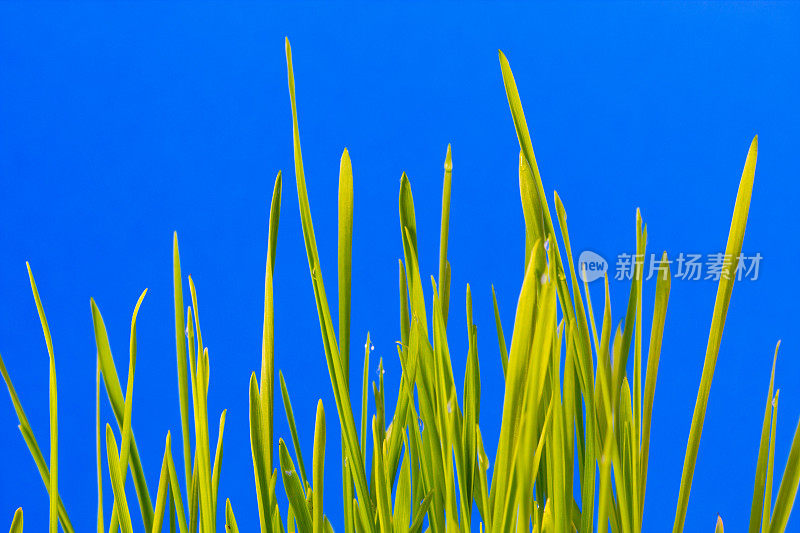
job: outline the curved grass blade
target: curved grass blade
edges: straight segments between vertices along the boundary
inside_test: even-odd
[[[117,507],[120,526],[122,533],[132,533],[132,526],[125,491],[124,483],[120,469],[119,457],[117,455],[117,444],[112,431],[111,427],[108,423],[106,426],[106,437],[107,455],[109,470],[114,497],[116,507]]]
[[[732,260],[724,267],[719,283],[713,314],[707,349],[687,446],[673,531],[675,533],[683,531],[688,502],[710,390],[733,286],[735,273],[740,257],[752,192],[757,155],[758,137],[756,136],[750,145],[738,191],[725,255]]]
[[[785,530],[800,482],[800,422],[798,422],[783,475],[770,522],[769,533],[779,533]]]
[[[219,482],[220,480],[223,455],[223,439],[225,424],[227,410],[223,410],[220,417],[218,434],[218,438],[215,455],[212,474],[212,486],[211,497],[212,495],[211,509],[216,511],[217,507]]]
[[[59,499],[58,486],[58,445],[57,400],[57,383],[55,361],[51,335],[38,291],[29,263],[26,262],[30,283],[44,335],[49,358],[49,384],[50,398],[49,402],[50,412],[50,474],[48,488],[50,498],[49,519],[49,533],[58,533],[58,503]]]
[[[157,492],[156,502],[153,522],[152,533],[161,533],[163,524],[163,520],[170,488],[168,458],[169,448],[168,450],[169,432],[168,434],[162,464]]]
[[[298,526],[298,533],[312,533],[312,520],[298,476],[283,439],[279,439],[279,450],[280,464],[283,482],[289,502],[294,513]]]
[[[186,345],[187,333],[184,318],[184,305],[182,279],[177,232],[173,233],[173,286],[175,327],[179,404],[180,408],[186,490],[189,490],[192,469],[191,438],[189,419],[188,386]]]
[[[500,352],[502,366],[504,377],[506,376],[508,360],[508,352],[501,322],[499,309],[494,287],[492,284],[492,290],[494,313]]]

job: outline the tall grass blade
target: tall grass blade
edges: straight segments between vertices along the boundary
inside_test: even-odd
[[[23,512],[21,507],[15,511],[13,516],[12,521],[10,528],[9,533],[23,533]]]
[[[313,457],[313,492],[312,515],[313,533],[323,533],[324,526],[323,515],[323,495],[324,469],[326,430],[324,408],[321,400],[319,400],[317,406],[315,427]]]
[[[738,191],[725,255],[732,260],[723,269],[717,292],[706,354],[686,451],[673,533],[680,533],[683,529],[693,476],[711,384],[720,347],[722,334],[732,291],[736,269],[740,258],[752,191],[757,155],[758,139],[756,135],[751,143]]]
[[[765,508],[768,513],[772,501],[765,498],[765,484],[767,477],[768,461],[771,448],[770,441],[770,426],[771,416],[774,409],[774,396],[773,392],[776,361],[780,344],[779,340],[775,350],[762,426],[761,436],[755,476],[754,489],[750,516],[749,533],[757,533],[762,530],[762,518]]]

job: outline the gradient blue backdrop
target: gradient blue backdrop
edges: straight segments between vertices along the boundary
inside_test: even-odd
[[[50,322],[58,365],[61,493],[79,532],[95,527],[94,399],[95,353],[88,297],[99,302],[124,380],[130,313],[142,288],[150,289],[141,311],[133,422],[151,489],[155,490],[166,431],[179,435],[170,250],[173,229],[179,232],[183,267],[197,282],[203,331],[211,356],[210,413],[228,409],[221,497],[232,499],[242,530],[256,530],[257,518],[248,436],[247,381],[259,365],[268,204],[275,175],[282,168],[285,177],[276,271],[276,365],[287,377],[306,457],[310,460],[315,402],[321,397],[328,415],[327,485],[338,487],[338,431],[300,229],[295,187],[283,37],[292,38],[301,131],[310,198],[324,272],[331,290],[335,288],[337,174],[341,150],[347,145],[354,165],[353,380],[359,381],[362,339],[371,331],[376,355],[384,357],[388,390],[395,391],[400,371],[394,348],[398,335],[397,259],[402,255],[396,201],[401,171],[409,173],[415,195],[423,275],[437,270],[442,166],[447,142],[454,144],[450,255],[453,264],[450,339],[456,376],[463,376],[467,340],[463,306],[466,283],[471,282],[481,358],[484,436],[498,434],[503,385],[491,307],[491,283],[496,286],[508,337],[522,273],[523,227],[517,184],[517,144],[501,80],[496,49],[505,50],[516,75],[547,192],[558,190],[567,208],[574,250],[592,249],[610,257],[634,246],[634,210],[640,206],[649,230],[650,251],[711,253],[723,250],[738,182],[750,139],[760,133],[760,153],[744,251],[764,255],[759,281],[736,284],[714,380],[687,518],[687,531],[710,530],[719,512],[732,530],[742,530],[748,515],[758,440],[774,344],[784,339],[776,380],[781,391],[775,471],[782,471],[800,409],[797,317],[799,125],[800,8],[789,4],[508,4],[360,5],[228,3],[1,3],[0,13],[0,348],[46,456],[48,447],[47,357],[24,265],[31,262]],[[645,518],[650,532],[670,529],[716,289],[714,282],[673,282],[656,395]],[[45,529],[47,498],[5,392],[0,394],[0,523],[22,504],[31,532]],[[614,320],[622,318],[629,284],[612,282]],[[340,492],[326,492],[325,510],[340,527]],[[275,414],[276,435],[289,435],[281,408]],[[645,321],[649,320],[655,284],[646,284]]]

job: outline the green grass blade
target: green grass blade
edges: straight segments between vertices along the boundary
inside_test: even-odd
[[[302,486],[305,487],[308,483],[300,444],[296,426],[291,402],[288,390],[282,372],[279,370],[279,377],[282,396],[285,411],[291,434],[293,445],[298,461],[298,465],[301,476]]]
[[[449,303],[449,288],[450,268],[447,257],[449,226],[451,189],[452,185],[452,164],[451,147],[448,143],[444,168],[444,174],[442,200],[441,223],[439,260],[439,274],[438,283],[440,290],[440,296],[443,316],[445,327],[447,323]]]
[[[312,533],[312,520],[298,476],[285,444],[281,438],[279,441],[279,452],[281,472],[288,499],[297,521],[299,533]]]
[[[188,533],[183,501],[171,451],[171,434],[168,432],[166,441],[167,457],[169,477],[169,482],[172,505],[177,516],[178,526],[180,533]],[[171,517],[171,530],[173,530],[172,523]]]
[[[775,370],[780,341],[776,344],[763,421],[756,470],[749,528],[749,533],[757,533],[764,530],[761,526],[764,509],[768,514],[771,503],[771,498],[768,502],[765,498],[765,482],[767,478],[767,467],[770,450],[770,422],[774,404],[774,397],[773,393]]]
[[[173,233],[173,283],[176,348],[178,380],[178,389],[183,445],[184,465],[186,486],[188,491],[191,478],[191,437],[189,423],[188,382],[186,357],[186,325],[184,321],[184,309],[182,279],[177,232]]]
[[[223,455],[223,440],[226,416],[226,410],[223,410],[220,417],[217,442],[213,467],[212,476],[212,488],[211,493],[212,499],[211,506],[212,510],[217,510],[218,493],[221,471]]]
[[[111,427],[108,423],[106,426],[106,437],[107,455],[109,470],[114,497],[115,504],[117,508],[120,525],[122,533],[132,533],[132,526],[125,491],[124,482],[122,477],[119,459],[117,455],[117,444],[112,431]]]
[[[772,489],[773,481],[774,453],[775,436],[777,421],[778,400],[780,390],[776,391],[772,404],[772,415],[769,446],[769,452],[766,477],[762,515],[762,522],[761,531],[769,531],[771,520]]]
[[[49,533],[58,533],[58,503],[59,499],[58,486],[58,448],[57,383],[55,361],[51,335],[38,291],[29,263],[26,262],[30,283],[45,339],[49,360],[49,396],[50,418],[50,473],[48,489],[50,498],[49,519]]]
[[[23,533],[23,512],[21,507],[15,511],[10,528],[9,533]]]
[[[111,352],[106,329],[100,312],[95,302],[90,300],[96,345],[100,360],[102,374],[107,395],[117,422],[118,427],[122,430],[124,423],[124,399],[119,379]],[[151,526],[153,510],[141,461],[136,444],[135,434],[131,431],[129,462],[133,476],[133,480],[145,526]]]
[[[162,464],[157,492],[156,502],[153,521],[152,533],[161,533],[163,524],[163,520],[170,489],[169,475],[168,456],[169,450],[166,443]],[[169,433],[167,438],[169,440]]]
[[[261,533],[272,533],[272,509],[270,487],[270,476],[265,467],[263,460],[265,455],[263,451],[262,416],[260,409],[261,405],[257,379],[255,373],[251,374],[249,395],[250,401],[250,428],[251,448],[254,470],[255,483],[261,529]]]
[[[715,533],[724,533],[724,529],[723,522],[720,516],[718,515],[715,528]]]
[[[230,499],[226,499],[226,531],[230,533],[239,533],[239,530],[230,501]]]
[[[364,346],[364,361],[363,368],[362,391],[361,422],[361,430],[360,447],[362,455],[364,461],[366,461],[367,427],[368,419],[369,375],[369,366],[371,342],[369,332],[367,332],[366,342]]]
[[[313,533],[323,533],[324,526],[323,515],[323,494],[324,472],[325,446],[326,436],[325,415],[322,400],[319,400],[317,406],[314,438],[313,459],[313,495],[312,514]]]
[[[103,498],[102,467],[102,461],[101,428],[100,403],[100,382],[101,378],[99,356],[96,362],[96,459],[97,481],[98,494],[97,517],[97,533],[104,533]]]
[[[338,225],[338,278],[339,300],[339,350],[342,360],[342,364],[345,376],[349,379],[350,329],[351,296],[352,260],[353,214],[354,203],[352,166],[348,150],[345,148],[342,154],[340,164],[338,198],[339,202]]]
[[[655,300],[645,379],[641,436],[640,471],[640,492],[639,496],[640,512],[640,522],[643,515],[648,467],[650,439],[650,433],[654,398],[662,341],[670,290],[671,274],[667,260],[666,250],[662,255],[662,264],[666,266],[665,275],[659,275],[657,280]]]
[[[504,377],[506,376],[508,360],[508,352],[501,322],[500,313],[494,287],[492,284],[492,291],[495,322],[497,333],[502,366]]]
[[[126,387],[120,453],[119,462],[126,467],[120,469],[121,482],[124,487],[126,481],[128,460],[130,453],[130,447],[132,427],[132,409],[133,387],[135,371],[137,346],[136,339],[136,322],[140,306],[147,292],[146,288],[140,296],[134,309],[131,324],[129,366]],[[117,532],[119,525],[118,509],[115,503],[112,512],[111,523],[109,529],[109,533]],[[145,529],[149,529],[151,525],[145,522]]]
[[[716,362],[720,347],[723,329],[731,296],[735,274],[741,252],[751,197],[756,163],[758,140],[756,135],[751,144],[738,190],[725,256],[732,259],[725,267],[720,278],[713,314],[707,349],[687,446],[674,525],[672,533],[680,533],[683,529],[694,470],[697,457],[705,414]]]
[[[786,465],[770,521],[769,533],[780,533],[785,530],[796,495],[800,481],[800,421],[796,428]]]
[[[264,444],[263,448],[265,469],[269,473],[273,467],[274,390],[274,346],[275,342],[274,321],[274,291],[273,282],[280,211],[282,187],[282,175],[279,170],[274,185],[269,217],[269,227],[267,257],[267,264],[265,270],[265,276],[264,317],[262,335],[262,352],[260,394]],[[271,493],[270,500],[274,499]]]

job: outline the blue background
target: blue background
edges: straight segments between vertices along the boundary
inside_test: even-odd
[[[401,171],[409,173],[415,195],[423,276],[437,272],[442,169],[447,142],[454,145],[450,250],[453,275],[449,334],[457,381],[462,380],[466,352],[465,283],[472,285],[483,381],[482,434],[498,435],[503,383],[492,313],[490,284],[496,287],[508,338],[521,279],[524,245],[517,176],[517,144],[501,80],[496,49],[505,50],[516,75],[546,190],[558,189],[567,209],[574,252],[590,249],[609,257],[633,249],[636,206],[649,224],[649,251],[713,253],[723,251],[739,178],[751,137],[760,133],[760,152],[744,252],[764,255],[759,280],[736,284],[711,394],[687,518],[687,531],[710,530],[719,512],[732,530],[742,530],[749,515],[755,460],[774,344],[783,339],[776,380],[781,392],[775,472],[782,472],[800,409],[797,314],[797,214],[800,126],[800,8],[789,4],[458,4],[360,5],[228,3],[1,3],[0,13],[0,348],[46,457],[48,448],[47,357],[24,265],[30,259],[49,318],[59,370],[60,490],[77,530],[86,532],[95,525],[94,401],[95,352],[88,297],[99,302],[124,381],[130,314],[142,288],[150,289],[141,311],[133,423],[154,498],[166,430],[179,434],[171,275],[171,231],[179,232],[183,267],[197,283],[204,340],[211,350],[211,419],[228,408],[220,497],[232,499],[242,530],[256,530],[257,518],[248,433],[247,379],[259,367],[268,206],[274,178],[280,168],[285,176],[276,269],[276,365],[286,375],[306,457],[310,462],[315,404],[321,396],[329,419],[325,511],[340,529],[339,437],[300,228],[295,187],[283,37],[292,39],[305,166],[324,274],[335,303],[337,178],[340,153],[347,145],[354,165],[355,215],[352,307],[353,381],[360,382],[361,341],[370,330],[378,357],[383,355],[391,408],[400,372],[394,346],[398,333],[397,259],[402,255],[396,202]],[[667,531],[672,525],[686,441],[707,339],[716,283],[673,281],[656,394],[645,518],[649,531]],[[47,498],[4,391],[0,396],[0,521],[7,521],[21,504],[30,531],[45,530]],[[611,282],[614,321],[623,317],[629,283]],[[276,435],[289,437],[283,409],[275,409]],[[645,323],[649,323],[655,283],[646,284]],[[592,285],[596,309],[602,309],[601,286]],[[493,458],[496,437],[485,439]]]

